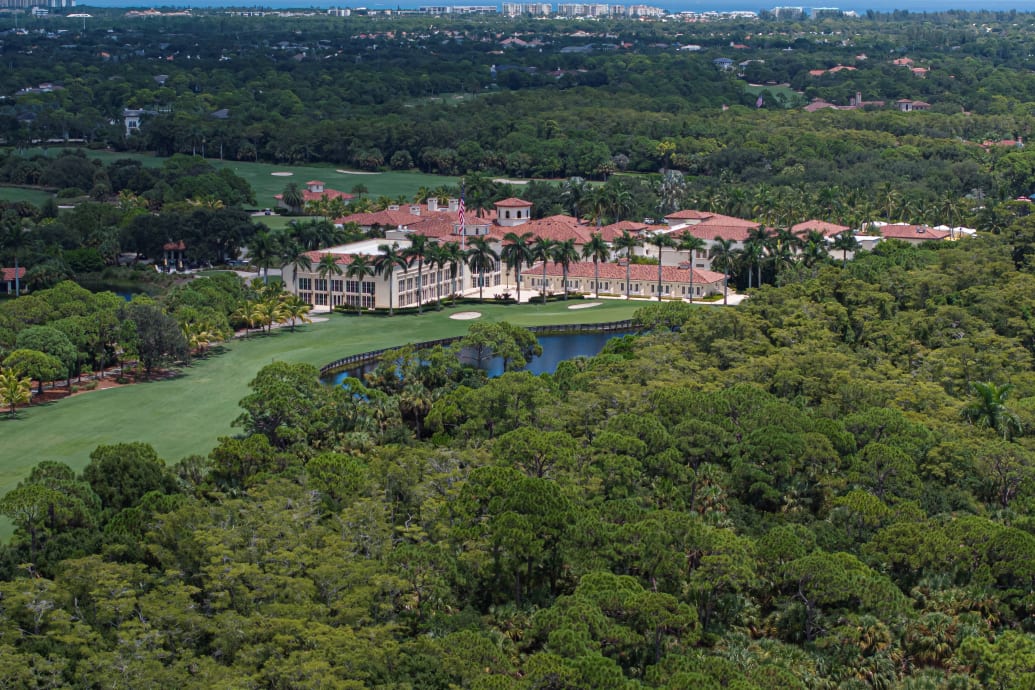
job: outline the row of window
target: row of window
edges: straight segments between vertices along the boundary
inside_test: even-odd
[[[569,279],[566,283],[567,289],[581,290],[581,281]],[[642,283],[630,283],[630,293],[641,293]],[[543,278],[530,278],[528,282],[533,287],[543,286]],[[599,290],[608,293],[611,289],[611,282],[601,281]],[[662,284],[662,295],[672,295],[672,284]],[[702,285],[695,285],[693,295],[698,296],[703,296]],[[688,285],[680,285],[680,294],[684,296],[690,294]],[[656,294],[656,283],[649,283],[649,294]],[[587,290],[597,290],[593,281],[587,281]],[[616,288],[620,291],[624,290],[624,283],[616,283]],[[552,287],[552,281],[547,279],[546,284],[548,288]],[[559,281],[564,285],[565,281]]]

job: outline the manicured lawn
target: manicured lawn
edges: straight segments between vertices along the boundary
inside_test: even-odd
[[[422,186],[432,188],[444,185],[457,185],[458,178],[409,172],[391,172],[371,174],[355,174],[338,172],[338,170],[353,170],[348,166],[293,166],[223,160],[210,157],[205,159],[216,168],[228,167],[250,183],[254,191],[258,208],[273,207],[276,203],[273,197],[283,191],[287,183],[294,182],[303,188],[306,181],[315,179],[324,181],[328,188],[348,192],[357,184],[365,185],[372,197],[383,196],[396,197],[404,194],[409,198]],[[84,150],[88,156],[102,160],[106,165],[118,159],[132,159],[141,161],[146,167],[160,167],[165,159],[141,153]],[[272,172],[291,172],[291,176],[273,176]],[[49,149],[46,155],[55,156],[58,151]],[[38,153],[39,149],[32,149],[29,154]]]
[[[12,202],[23,201],[27,201],[37,206],[41,205],[49,198],[53,196],[51,193],[40,190],[15,187],[0,187],[0,201],[7,201]]]
[[[343,356],[397,345],[464,334],[471,321],[451,320],[448,315],[463,311],[479,311],[487,321],[507,320],[520,326],[625,320],[648,302],[612,300],[592,308],[570,309],[562,301],[543,305],[497,306],[463,305],[421,315],[388,317],[332,315],[324,322],[306,325],[293,334],[284,329],[269,336],[254,336],[228,344],[217,353],[182,369],[178,378],[82,394],[53,404],[22,410],[14,420],[0,414],[0,437],[3,449],[0,465],[0,495],[13,488],[41,460],[57,460],[81,471],[96,445],[133,441],[149,442],[169,464],[191,454],[207,455],[220,437],[240,432],[231,423],[241,412],[237,402],[248,393],[248,384],[261,367],[274,361],[305,362],[320,366]],[[0,538],[10,535],[10,525],[0,521]]]

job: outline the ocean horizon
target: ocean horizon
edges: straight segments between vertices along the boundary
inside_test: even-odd
[[[790,2],[778,2],[763,3],[758,0],[626,0],[611,1],[605,4],[624,5],[647,5],[661,8],[671,12],[742,11],[759,11],[780,6],[831,7],[863,14],[870,10],[887,14],[900,9],[912,13],[939,12],[954,10],[975,11],[1015,11],[1025,13],[1035,12],[1035,0],[964,0],[854,0],[845,4],[830,2],[812,5]],[[306,2],[299,0],[270,0],[255,2],[229,2],[225,0],[159,0],[153,3],[142,3],[138,0],[93,0],[77,6],[82,9],[90,8],[171,7],[182,8],[193,7],[209,9],[224,7],[231,8],[309,9],[348,8],[393,9],[415,9],[426,6],[500,5],[502,3],[473,0],[462,2],[421,1],[417,0],[354,2],[327,0],[316,2]],[[559,3],[555,0],[549,3],[555,6]]]

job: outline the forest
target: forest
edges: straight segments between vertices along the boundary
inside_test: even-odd
[[[735,310],[664,302],[638,312],[639,334],[615,339],[599,357],[567,361],[552,375],[532,376],[515,367],[493,380],[460,363],[453,349],[391,351],[371,375],[326,388],[311,366],[277,361],[260,370],[240,404],[239,435],[221,439],[207,456],[163,459],[141,442],[97,447],[82,474],[46,459],[0,505],[18,529],[0,555],[3,635],[1,677],[11,687],[528,688],[1026,688],[1033,682],[1032,588],[1034,584],[1035,400],[1032,250],[1035,230],[1028,216],[1002,234],[924,248],[889,242],[847,264],[826,262],[783,274],[782,286],[764,286]]]
[[[4,74],[0,76],[0,138],[15,146],[32,141],[75,139],[99,146],[287,163],[325,162],[365,169],[412,169],[452,175],[470,172],[532,177],[605,177],[619,171],[654,173],[667,167],[685,173],[698,191],[721,185],[819,186],[837,184],[869,191],[887,180],[923,198],[938,190],[1005,198],[1033,191],[1024,187],[1031,165],[1022,151],[987,151],[982,142],[1025,139],[1034,96],[1030,15],[983,13],[903,14],[793,22],[576,22],[489,18],[246,18],[215,15],[135,21],[109,12],[84,27],[65,19],[3,35]],[[803,112],[800,107],[816,97],[845,106],[855,94],[891,105],[874,111]],[[121,118],[125,107],[146,111],[139,133],[127,135]],[[902,113],[893,106],[899,98],[930,102],[930,111]],[[716,57],[735,59],[733,71],[716,69]],[[893,62],[901,57],[926,70],[922,75]],[[756,92],[746,85],[759,84],[765,106],[756,110]],[[839,65],[852,69],[812,75]],[[520,38],[525,48],[503,42]]]

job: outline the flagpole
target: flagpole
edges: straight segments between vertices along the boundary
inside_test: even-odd
[[[462,178],[461,185],[461,192],[458,210],[458,214],[461,238],[461,246],[462,254],[466,254],[465,210],[465,182]],[[461,261],[460,273],[461,279],[461,298],[463,296],[465,281],[464,271],[466,255]]]

